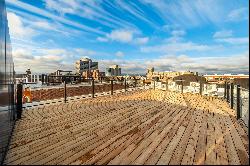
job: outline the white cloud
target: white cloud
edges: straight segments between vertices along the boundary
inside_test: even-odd
[[[34,22],[33,25],[40,28],[50,30],[54,29],[53,26],[50,26],[52,25],[47,22],[43,21],[36,21],[38,22]]]
[[[245,73],[249,72],[249,54],[250,53],[246,52],[241,54],[235,55],[215,56],[193,57],[183,54],[176,55],[176,54],[169,55],[169,54],[157,58],[149,59],[141,59],[125,60],[121,59],[103,60],[93,59],[99,62],[99,66],[101,71],[105,71],[106,67],[114,64],[118,64],[122,69],[122,73],[136,74],[145,74],[147,68],[151,66],[155,67],[157,71],[164,71],[168,70],[177,71],[189,70],[193,71],[197,71],[201,73]],[[23,49],[13,50],[13,56],[15,63],[15,70],[18,72],[24,72],[28,67],[34,72],[38,73],[53,72],[58,69],[69,70],[74,71],[74,63],[76,60],[86,56],[91,58],[91,56],[87,56],[93,54],[91,50],[79,49],[68,50],[58,48],[60,49],[49,49],[39,50],[40,54],[34,56],[33,50]],[[116,54],[119,56],[121,56],[125,54],[119,50]],[[80,52],[84,53],[86,54],[77,54]]]
[[[89,56],[87,57],[98,54],[94,51],[86,49],[81,48],[77,48],[76,50],[75,48],[75,52],[79,54],[79,56]]]
[[[145,44],[149,41],[149,38],[147,37],[143,37],[141,38],[136,38],[134,42],[136,44],[140,44],[138,45]]]
[[[15,71],[20,73],[24,73],[26,69],[30,68],[32,72],[39,73],[53,72],[54,71],[58,69],[70,69],[66,64],[64,67],[63,62],[63,57],[58,55],[41,54],[41,55],[34,56],[31,50],[25,50],[19,49],[13,51],[13,57],[15,65]]]
[[[58,55],[63,55],[67,53],[68,52],[64,49],[45,49],[44,48],[43,53],[47,54]]]
[[[223,31],[218,31],[214,33],[213,38],[222,38],[231,37],[233,35],[233,31],[231,30],[221,30]]]
[[[101,42],[108,42],[108,38],[102,37],[97,37],[97,40]]]
[[[168,70],[175,70],[175,66],[183,65],[184,64],[193,62],[193,60],[189,57],[186,55],[178,55],[180,56],[172,55],[164,55],[157,59],[149,60],[148,60],[145,62],[146,66],[153,66],[157,68],[157,69],[161,71]]]
[[[249,44],[249,37],[242,37],[236,38],[237,37],[233,38],[220,38],[215,40],[215,41],[220,42],[227,43],[235,45],[248,44]]]
[[[171,32],[169,28],[169,30],[171,35],[170,37],[165,39],[162,44],[160,44],[149,46],[145,46],[140,48],[140,51],[144,53],[156,53],[154,52],[171,54],[179,53],[183,53],[189,51],[205,51],[219,49],[224,47],[221,45],[211,45],[195,43],[191,41],[186,41],[184,37],[186,33],[186,31],[176,27],[171,27]],[[221,32],[217,32],[214,36],[230,35],[229,34],[231,32],[226,32],[222,31]]]
[[[26,3],[24,3],[20,1],[13,0],[9,0],[6,2],[16,7],[23,9],[32,13],[34,13],[41,16],[52,19],[52,20],[57,21],[64,24],[72,26],[87,32],[95,33],[100,35],[104,35],[105,34],[104,32],[97,29],[98,28],[94,28],[75,22],[70,20],[65,18],[65,17],[55,15],[50,12],[47,11],[31,5]]]
[[[237,21],[248,20],[249,12],[248,8],[246,7],[242,7],[244,8],[239,8],[231,11],[228,15],[228,21]]]
[[[122,73],[135,74],[141,74],[146,73],[146,70],[144,62],[141,60],[124,60],[118,59],[114,59],[112,60],[99,60],[99,68],[101,71],[105,71],[105,68],[112,65],[116,64],[120,66],[118,67],[122,67],[121,68]]]
[[[164,40],[166,44],[167,43],[175,43],[180,42],[184,40],[184,35],[187,33],[183,30],[181,30],[173,29],[173,26],[172,28],[173,30],[169,33],[172,35],[172,36]]]
[[[235,45],[249,44],[249,37],[232,37],[233,35],[233,31],[231,30],[224,30],[220,31],[216,31],[218,32],[214,33],[213,38],[214,38],[216,42],[225,43],[227,43]]]
[[[7,12],[8,24],[10,32],[10,36],[14,38],[30,38],[35,35],[35,31],[31,28],[27,26],[24,25],[21,18],[15,14],[11,12]]]
[[[150,60],[145,62],[146,66],[151,66],[155,67],[157,71],[165,71],[169,70],[174,71],[188,71],[186,70],[196,71],[202,73],[245,73],[249,72],[249,54],[248,52],[240,54],[236,55],[235,55],[216,57],[209,56],[203,57],[190,57],[186,55],[182,55],[178,56],[174,55],[169,55],[163,56],[157,59]]]
[[[198,70],[200,72],[207,73],[205,72],[214,73],[249,73],[249,52],[247,52],[245,53],[236,55],[217,57],[211,57],[197,58],[193,58],[194,60],[194,62],[190,64],[190,68],[194,70]]]
[[[169,53],[173,53],[189,51],[205,51],[215,49],[221,47],[219,46],[213,46],[197,44],[192,42],[175,42],[173,43],[157,45],[153,46],[141,47],[141,51],[144,52],[154,52]]]
[[[26,51],[25,49],[20,48],[16,50],[13,50],[12,52],[13,58],[16,59],[34,59],[34,56],[31,55],[31,53]]]
[[[62,14],[69,13],[74,14],[76,9],[78,8],[79,4],[80,3],[76,3],[78,2],[74,0],[66,1],[56,0],[58,1],[52,0],[54,1],[48,0],[45,1],[46,5],[46,8],[53,10],[54,10],[61,13]]]
[[[179,43],[185,40],[183,37],[179,36],[174,36],[170,37],[166,39],[163,40],[165,44],[166,43]]]
[[[68,1],[62,0],[52,0],[54,1],[49,0],[45,0],[46,6],[46,8],[52,11],[56,11],[62,15],[69,14],[73,14],[83,18],[93,20],[100,23],[101,24],[109,27],[113,29],[120,27],[128,28],[129,27],[135,27],[134,25],[124,20],[123,20],[116,16],[109,13],[109,11],[106,11],[101,4],[102,1],[94,1],[88,0],[82,1],[72,0]]]
[[[47,63],[50,62],[48,63],[55,62],[53,63],[57,62],[60,63],[63,59],[63,57],[59,55],[45,55],[41,56],[36,56],[35,59],[40,61],[44,63],[47,62]]]
[[[167,24],[163,26],[162,25],[162,29],[167,32],[171,30],[172,26]]]
[[[113,41],[117,41],[125,43],[130,42],[132,41],[133,37],[133,32],[128,30],[113,30],[111,33],[106,35],[108,39],[109,39]]]
[[[103,42],[114,41],[123,43],[140,44],[138,45],[146,44],[148,42],[149,38],[147,37],[139,37],[135,38],[134,35],[139,33],[134,30],[120,29],[115,29],[117,30],[110,31],[112,32],[108,34],[107,33],[105,37],[97,37],[97,41]]]
[[[108,66],[115,64],[118,64],[122,69],[122,73],[135,74],[146,74],[146,69],[149,67],[155,67],[156,71],[188,71],[186,70],[195,71],[205,74],[206,73],[210,74],[217,73],[249,73],[249,54],[250,53],[246,52],[241,54],[235,55],[217,57],[219,56],[194,57],[191,57],[187,55],[165,55],[161,57],[149,60],[144,59],[134,60],[123,60],[119,59],[107,60],[103,60],[99,61],[100,67],[102,71]]]
[[[85,32],[70,28],[58,22],[52,21],[44,18],[38,17],[40,16],[35,15],[19,10],[10,8],[10,9],[7,10],[11,13],[13,13],[16,15],[21,19],[23,24],[28,25],[30,29],[31,28],[36,32],[35,35],[47,35],[48,31],[51,32],[57,32],[55,33],[50,33],[50,35],[59,35],[56,33],[60,33],[60,35],[64,35],[68,37],[79,36],[80,33],[82,35],[85,36],[89,35]]]
[[[170,33],[174,36],[183,36],[187,33],[183,30],[174,30]]]
[[[117,6],[118,6],[119,9],[122,9],[124,10],[135,17],[147,23],[149,23],[147,24],[155,28],[158,26],[155,23],[150,20],[150,18],[145,15],[145,12],[143,12],[140,10],[139,10],[140,8],[135,4],[137,3],[130,2],[122,1],[118,0],[120,1],[115,1]],[[121,11],[123,10],[119,10]],[[132,4],[134,5],[131,5]]]
[[[191,1],[181,0],[175,1],[153,0],[139,0],[143,3],[147,5],[150,5],[151,7],[154,11],[156,13],[167,22],[170,22],[170,24],[175,24],[180,25],[187,28],[194,27],[206,24],[213,23],[215,24],[220,23],[227,17],[228,5],[232,5],[231,4],[225,5],[224,1],[212,0],[205,0],[207,1],[201,0]],[[212,9],[211,11],[211,7],[212,5]]]
[[[115,55],[118,57],[123,57],[124,55],[124,53],[120,51],[118,51],[118,53],[117,51]]]
[[[58,69],[69,70],[73,70],[74,72],[74,67],[75,61],[83,57],[87,57],[91,58],[91,56],[97,54],[94,51],[80,48],[68,49],[59,48],[51,49],[41,48],[37,50],[37,48],[29,47],[25,48],[19,49],[14,49],[12,52],[15,64],[15,70],[18,72],[23,72],[28,68],[37,73],[40,73],[53,72]]]

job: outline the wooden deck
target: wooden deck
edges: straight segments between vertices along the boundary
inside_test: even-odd
[[[172,92],[147,90],[109,96],[100,97],[93,99],[85,99],[64,104],[58,104],[45,106],[24,111],[23,118],[16,123],[16,127],[6,159],[4,164],[123,164],[184,164],[248,164],[249,156],[248,147],[249,141],[246,132],[246,128],[236,121],[234,110],[230,109],[226,102],[212,97],[204,97],[192,94],[183,94]]]

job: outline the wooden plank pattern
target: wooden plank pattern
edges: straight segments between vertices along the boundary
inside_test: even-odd
[[[111,165],[123,164],[140,165],[144,165],[169,164],[173,165],[214,164],[220,165],[235,164],[249,164],[249,150],[248,152],[249,141],[245,126],[240,122],[236,120],[235,113],[226,102],[218,98],[214,97],[201,96],[197,94],[183,94],[169,91],[151,90],[137,90],[137,91],[115,94],[112,96],[104,96],[71,101],[67,103],[58,103],[38,106],[24,111],[22,119],[17,121],[6,158],[5,164],[34,164],[44,164],[48,165],[61,164],[67,164],[80,165],[84,164]]]

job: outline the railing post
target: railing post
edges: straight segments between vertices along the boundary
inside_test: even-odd
[[[200,80],[200,95],[202,95],[203,87],[202,80]]]
[[[135,89],[136,91],[137,83],[137,79],[135,79]]]
[[[168,78],[166,81],[166,92],[168,89]]]
[[[183,80],[181,78],[181,93],[183,93]]]
[[[43,74],[42,73],[41,79],[42,85],[43,85],[45,81],[44,80],[45,75]]]
[[[126,77],[124,80],[124,85],[125,91],[126,93]]]
[[[49,76],[47,75],[45,75],[45,82],[47,86],[49,81]]]
[[[233,109],[234,101],[234,97],[233,93],[234,85],[232,82],[230,85],[230,89],[231,93],[230,91],[231,95],[230,97],[231,99],[230,103],[231,109]]]
[[[11,94],[11,101],[12,111],[13,109],[12,114],[12,120],[15,120],[16,118],[16,114],[14,110],[15,100],[15,96],[14,95],[15,91],[14,84],[10,84],[11,92],[14,92],[12,93]]]
[[[92,78],[92,98],[94,98],[95,91],[94,90],[94,78]]]
[[[236,108],[237,115],[237,119],[240,119],[241,117],[241,111],[240,98],[240,85],[237,85],[237,110]]]
[[[227,87],[226,92],[227,90],[226,94],[227,92],[227,102],[231,102],[229,100],[229,86],[230,86],[227,82],[227,86],[225,87]]]
[[[224,87],[224,99],[226,99],[227,93],[227,82],[225,80]]]
[[[111,95],[113,95],[113,80],[111,80]]]
[[[67,99],[67,92],[66,87],[67,89],[66,84],[66,77],[64,80],[64,103],[66,103]]]
[[[21,119],[22,111],[22,99],[23,93],[22,95],[23,91],[23,85],[21,84],[17,84],[17,101],[16,105],[17,113],[17,119]]]
[[[50,81],[50,76],[47,76],[47,84],[50,84],[51,80]]]

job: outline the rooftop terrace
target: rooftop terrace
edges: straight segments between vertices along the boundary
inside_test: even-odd
[[[67,103],[56,104],[38,107],[24,111],[22,119],[16,122],[16,124],[6,159],[4,164],[248,164],[249,156],[248,147],[249,143],[248,136],[245,126],[236,119],[234,110],[230,109],[228,103],[220,99],[192,94],[183,94],[175,92],[155,90],[141,90],[122,94],[118,94],[111,96],[105,96],[92,99],[83,99]]]

